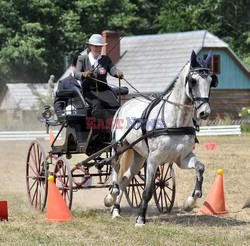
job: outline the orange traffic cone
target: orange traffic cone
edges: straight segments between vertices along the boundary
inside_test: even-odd
[[[48,179],[48,200],[47,213],[47,217],[48,221],[53,222],[61,222],[68,221],[72,219],[72,216],[69,209],[66,204],[64,200],[54,182],[54,178],[53,176],[49,176]]]
[[[224,191],[223,182],[223,170],[221,169],[220,168],[217,172],[218,175],[217,176],[209,192],[203,205],[200,210],[200,214],[207,215],[220,215],[227,214],[228,212],[225,207]]]
[[[55,137],[52,131],[50,129],[49,136],[50,143],[54,143],[53,142],[55,138]]]
[[[0,220],[8,220],[8,214],[7,201],[0,201]]]

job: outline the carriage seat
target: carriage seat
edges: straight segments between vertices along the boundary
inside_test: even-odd
[[[67,121],[68,123],[73,122],[84,122],[86,118],[86,117],[90,116],[91,110],[91,108],[85,100],[82,95],[78,88],[73,88],[75,89],[62,90],[58,90],[56,94],[57,98],[59,99],[56,103],[61,105],[62,110],[55,111],[56,114],[59,122],[63,122]]]
[[[117,95],[121,94],[119,95],[126,95],[130,92],[129,91],[128,87],[122,86],[124,87],[116,87],[110,86],[110,87],[115,94]]]
[[[55,111],[59,122],[61,122],[61,123],[65,121],[70,122],[81,122],[91,115],[91,108],[85,100],[82,95],[78,88],[73,88],[75,89],[62,90],[58,90],[56,94],[59,100],[58,99],[57,103],[61,103],[63,110],[59,111]],[[116,95],[127,95],[129,92],[128,88],[124,86],[125,87],[115,87],[109,86]],[[68,106],[70,109],[70,105],[71,109],[66,110]],[[68,105],[66,107],[66,101]]]

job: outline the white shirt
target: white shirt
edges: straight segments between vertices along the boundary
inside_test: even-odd
[[[91,66],[95,68],[99,65],[98,64],[99,59],[101,59],[101,55],[98,56],[97,59],[94,58],[91,52],[88,54],[88,55],[90,62]]]

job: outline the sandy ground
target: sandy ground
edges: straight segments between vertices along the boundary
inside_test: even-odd
[[[31,141],[10,141],[8,142],[0,142],[0,181],[1,193],[14,193],[26,199],[27,199],[27,193],[25,176],[26,174],[26,160],[28,151]],[[81,209],[100,208],[105,208],[104,205],[103,200],[105,196],[108,192],[108,188],[94,188],[90,189],[79,190],[73,193],[73,202],[72,209],[80,208]],[[78,155],[72,158],[69,162],[72,168],[75,166],[73,165],[85,157],[82,155]],[[41,141],[46,153],[50,150],[50,146],[48,141]],[[123,206],[127,206],[127,202],[124,198],[122,202]],[[0,200],[4,200],[4,197],[0,197]],[[28,205],[28,199],[27,202]]]

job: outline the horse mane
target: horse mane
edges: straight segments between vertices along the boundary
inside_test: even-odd
[[[183,70],[189,65],[190,67],[190,61],[187,61],[189,62],[185,62],[187,63],[183,66],[178,74],[170,87],[169,89],[164,92],[163,97],[165,99],[169,97],[172,92],[175,88],[178,80],[179,80],[181,75],[182,75]],[[185,77],[186,77],[188,73],[188,72],[183,75]]]

